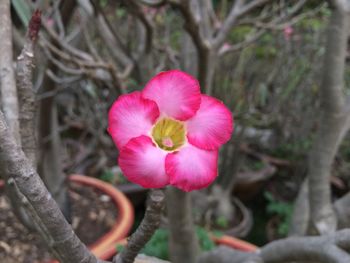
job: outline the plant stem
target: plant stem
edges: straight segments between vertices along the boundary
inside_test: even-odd
[[[133,263],[136,257],[139,252],[145,245],[153,235],[160,225],[162,212],[164,207],[165,194],[164,194],[163,190],[151,190],[149,197],[149,200],[144,218],[140,225],[130,238],[126,247],[118,256],[114,258],[113,263]]]
[[[175,188],[168,188],[167,191],[167,211],[169,223],[170,236],[169,245],[170,256],[171,262],[176,263],[195,263],[199,254],[199,245],[195,230],[194,223],[193,224],[190,194],[182,191]]]

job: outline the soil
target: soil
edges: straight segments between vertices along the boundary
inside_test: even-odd
[[[117,216],[117,212],[114,203],[111,202],[110,198],[98,190],[85,186],[81,186],[75,183],[70,183],[70,195],[72,215],[72,226],[78,236],[85,244],[89,245],[93,243],[103,235],[108,232],[113,225]],[[3,189],[0,189],[0,263],[41,263],[50,261],[51,257],[45,245],[40,236],[27,230],[17,219],[11,210],[9,202],[5,196]]]

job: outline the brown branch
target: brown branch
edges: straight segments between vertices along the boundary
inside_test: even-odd
[[[151,190],[149,197],[149,201],[144,218],[138,228],[129,239],[127,246],[123,250],[118,256],[114,258],[113,263],[132,263],[139,252],[149,240],[153,235],[160,225],[162,212],[164,207],[165,195],[163,190]]]
[[[33,15],[29,23],[29,26],[25,41],[24,46],[17,60],[17,81],[18,93],[20,104],[19,118],[20,122],[20,131],[22,146],[24,153],[34,166],[36,166],[37,152],[36,153],[37,146],[35,121],[36,111],[35,95],[33,88],[32,78],[34,63],[34,46],[37,39],[41,23],[41,11],[36,11]]]

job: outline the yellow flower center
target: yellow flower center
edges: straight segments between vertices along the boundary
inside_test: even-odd
[[[152,137],[158,147],[164,150],[168,151],[172,151],[176,150],[182,146],[185,142],[185,128],[183,123],[169,118],[161,118],[155,125],[152,130]]]

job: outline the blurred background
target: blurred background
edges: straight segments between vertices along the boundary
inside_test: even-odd
[[[308,156],[320,125],[320,89],[322,83],[327,26],[332,13],[332,7],[327,1],[285,0],[270,1],[196,0],[183,1],[121,0],[116,1],[100,0],[11,0],[13,53],[15,59],[22,49],[27,25],[34,9],[42,9],[42,27],[35,52],[34,88],[36,96],[36,136],[38,140],[38,170],[50,191],[71,223],[80,225],[79,217],[72,212],[74,202],[68,192],[67,177],[72,174],[82,174],[97,178],[111,184],[126,194],[135,208],[135,228],[143,217],[147,190],[126,181],[117,164],[118,152],[106,130],[108,111],[113,102],[122,94],[142,89],[149,79],[159,72],[176,68],[188,72],[199,79],[202,91],[223,101],[232,111],[235,122],[235,130],[231,140],[220,151],[218,179],[209,188],[192,194],[193,212],[199,234],[206,231],[238,237],[260,246],[288,235],[293,215],[293,205],[308,171]],[[350,137],[344,136],[332,166],[330,180],[332,200],[337,200],[348,192],[350,184]],[[162,245],[167,234],[162,228],[154,235],[152,244],[145,247],[155,256],[166,258],[166,245]],[[99,214],[101,204],[97,203],[95,212],[81,216],[96,219],[109,216]],[[345,83],[349,82],[346,66],[345,71]],[[7,232],[0,226],[1,237]],[[5,253],[0,241],[0,255]],[[6,213],[0,211],[1,217]]]

